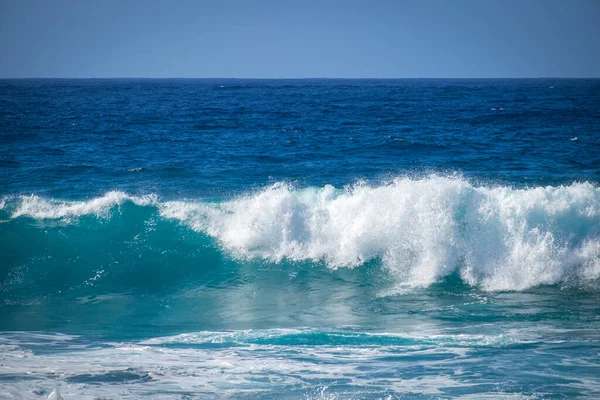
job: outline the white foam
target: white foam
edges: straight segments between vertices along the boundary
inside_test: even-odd
[[[50,219],[73,218],[87,215],[108,216],[113,207],[122,205],[126,201],[130,201],[137,205],[143,206],[153,204],[157,202],[157,197],[153,195],[143,196],[132,196],[119,191],[111,191],[100,197],[87,201],[66,201],[42,198],[36,195],[24,196],[19,197],[21,201],[17,209],[12,213],[12,218],[26,216],[38,219]]]
[[[577,183],[567,186],[521,189],[475,186],[461,178],[431,176],[425,179],[398,178],[389,184],[373,187],[363,184],[338,190],[330,186],[297,190],[287,184],[278,183],[264,190],[228,202],[211,204],[183,201],[166,202],[159,206],[162,217],[178,220],[217,239],[222,247],[238,258],[258,258],[278,262],[284,259],[299,261],[325,261],[330,268],[355,267],[378,257],[403,286],[426,286],[457,270],[466,282],[492,290],[519,290],[542,284],[555,284],[571,278],[587,280],[600,278],[600,189],[589,183]]]
[[[126,398],[173,398],[191,394],[203,398],[226,398],[238,396],[244,392],[254,395],[284,390],[311,391],[321,382],[334,386],[341,384],[356,393],[384,393],[392,388],[399,393],[437,393],[444,389],[471,386],[454,375],[456,355],[445,347],[439,348],[434,343],[417,346],[313,346],[305,344],[297,346],[248,345],[209,349],[201,349],[187,346],[179,347],[163,347],[168,341],[157,338],[145,342],[111,343],[81,347],[79,342],[48,351],[53,347],[47,346],[43,352],[22,354],[20,347],[35,341],[25,333],[11,334],[5,340],[13,347],[2,349],[0,373],[18,377],[9,382],[8,393],[24,395],[50,388],[59,388],[65,399]],[[129,373],[129,380],[117,383],[112,380],[104,381],[103,376]],[[288,330],[271,330],[264,332],[253,332],[254,336],[288,334]],[[402,369],[386,360],[390,357],[403,358]],[[417,368],[435,368],[435,372],[415,375],[413,371]],[[204,332],[199,336],[216,337],[220,332]],[[241,332],[238,336],[243,336],[249,332]],[[393,374],[380,374],[394,370]]]
[[[59,389],[54,389],[47,398],[47,400],[63,400],[63,398],[58,390]]]
[[[413,343],[413,348],[421,347],[434,346],[438,349],[442,347],[502,347],[517,344],[529,343],[535,341],[535,337],[520,338],[516,332],[510,335],[454,334],[421,333],[415,334],[388,332],[355,332],[333,331],[321,331],[310,329],[283,329],[242,330],[217,332],[206,331],[180,334],[172,336],[157,337],[140,342],[139,345],[203,345],[212,344],[235,345],[248,345],[256,343],[269,343],[269,346],[285,346],[290,344],[285,340],[278,345],[280,339],[297,339],[299,343],[310,342],[311,335],[316,335],[316,340],[320,341],[323,337],[327,337],[333,341],[346,338],[345,346],[358,347],[366,351],[373,346],[377,339],[387,342],[391,339],[402,339]],[[387,344],[386,347],[394,347],[394,345]]]
[[[379,346],[311,345],[307,343],[280,346],[253,344],[229,347],[199,348],[165,338],[156,338],[143,342],[128,342],[96,343],[74,338],[65,341],[64,335],[48,341],[60,344],[54,346],[45,341],[37,343],[38,338],[26,332],[13,332],[0,335],[0,341],[6,344],[0,353],[0,373],[13,379],[5,380],[2,393],[9,398],[33,398],[56,388],[67,399],[119,398],[126,399],[149,398],[159,399],[192,396],[211,399],[269,396],[283,393],[314,394],[316,398],[348,398],[355,395],[359,398],[372,398],[394,393],[402,397],[445,394],[449,396],[461,393],[469,398],[505,398],[499,388],[489,384],[489,359],[479,357],[478,336],[462,335],[430,336],[429,341],[415,346]],[[570,387],[596,398],[600,390],[592,369],[570,373],[568,367],[561,376],[571,382]],[[546,377],[547,371],[535,371],[545,374],[538,388],[546,393],[556,388],[556,380]],[[254,336],[286,335],[297,330],[270,330],[250,332]],[[552,358],[557,350],[552,342],[539,350],[550,356],[551,363],[560,363],[560,359]],[[593,366],[588,357],[576,357],[569,360],[577,365]],[[471,338],[462,350],[440,338],[454,338],[451,342],[460,343],[466,338]],[[498,362],[509,364],[514,351],[503,356],[501,351]],[[212,337],[236,333],[204,332],[197,337]],[[36,343],[45,351],[34,352],[22,349]],[[574,333],[566,329],[563,335],[578,343]],[[238,336],[245,336],[250,331],[242,331]],[[542,338],[546,332],[537,332]],[[568,349],[574,343],[566,343]]]

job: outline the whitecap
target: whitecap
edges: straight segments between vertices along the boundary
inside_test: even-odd
[[[355,268],[370,260],[379,259],[401,285],[425,287],[456,271],[466,283],[492,290],[520,290],[543,284],[555,284],[570,278],[589,280],[600,278],[600,190],[590,183],[577,183],[567,186],[521,189],[475,186],[461,178],[431,176],[424,179],[399,178],[386,185],[374,186],[360,184],[344,189],[336,189],[329,185],[320,188],[296,189],[288,184],[278,183],[259,192],[221,203],[211,203],[183,201],[166,202],[159,205],[161,217],[177,220],[198,231],[214,237],[227,252],[240,259],[263,259],[275,262],[284,260],[301,261],[323,261],[331,268]]]

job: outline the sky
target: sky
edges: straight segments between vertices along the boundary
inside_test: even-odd
[[[343,1],[321,0],[272,1],[232,0],[139,0],[0,0],[0,78],[107,78],[111,77],[252,78],[456,78],[543,77],[600,77],[600,0],[347,0]]]

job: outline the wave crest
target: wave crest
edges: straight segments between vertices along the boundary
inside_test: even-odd
[[[27,216],[37,219],[64,219],[80,217],[86,215],[94,215],[100,217],[109,217],[111,208],[121,206],[125,201],[130,201],[137,205],[142,206],[152,205],[157,203],[157,195],[137,196],[132,196],[120,191],[111,191],[100,197],[87,201],[65,201],[50,199],[43,199],[36,195],[24,196],[20,196],[20,204],[12,214],[12,218],[23,216]]]
[[[174,201],[161,204],[160,212],[163,217],[178,220],[217,239],[225,249],[240,258],[260,258],[278,262],[282,259],[324,261],[332,268],[355,267],[378,257],[402,285],[425,287],[458,270],[462,279],[472,285],[480,285],[489,290],[519,290],[543,284],[554,284],[570,279],[596,280],[600,275],[600,190],[590,183],[577,183],[569,186],[516,189],[505,187],[478,187],[461,178],[431,176],[420,180],[400,178],[389,184],[375,187],[361,184],[341,190],[329,186],[296,190],[288,184],[276,184],[260,192],[219,204],[194,203]]]

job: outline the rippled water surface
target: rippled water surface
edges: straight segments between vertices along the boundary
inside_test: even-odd
[[[221,399],[472,399],[600,398],[600,80],[0,80],[0,398],[46,399],[56,388],[65,399]]]

